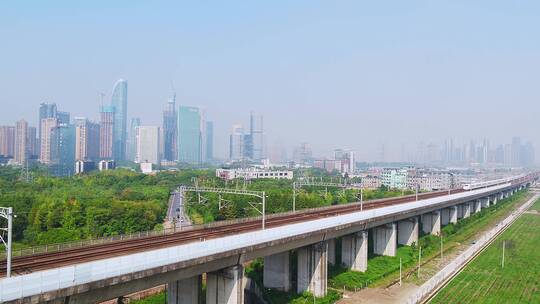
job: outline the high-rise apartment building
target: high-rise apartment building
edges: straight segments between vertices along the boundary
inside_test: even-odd
[[[117,161],[124,160],[126,156],[127,123],[127,101],[128,85],[126,80],[120,79],[114,84],[111,101],[111,105],[114,109],[114,117],[113,140],[113,149],[114,159]]]
[[[111,106],[102,106],[100,114],[100,120],[99,143],[99,157],[102,159],[113,159],[113,134],[115,114],[114,108]]]
[[[44,164],[51,164],[52,160],[51,148],[53,143],[52,140],[54,129],[58,126],[58,121],[56,117],[52,117],[50,118],[45,118],[41,120],[40,128],[41,130],[40,139],[41,137],[40,146],[40,162]]]
[[[163,113],[163,157],[165,160],[172,161],[176,160],[178,156],[177,146],[178,134],[178,117],[176,111],[175,94],[169,100]]]
[[[192,164],[201,164],[205,158],[205,142],[204,138],[205,132],[204,133],[205,123],[204,112],[199,107],[185,106],[180,106],[178,113],[178,157],[179,161]]]
[[[41,125],[42,120],[46,118],[56,118],[57,116],[57,107],[55,103],[41,103],[40,106],[39,110],[38,133],[38,140],[40,146],[41,144],[41,136],[42,132]]]
[[[13,157],[15,150],[15,127],[11,126],[0,126],[0,156],[9,157]]]
[[[0,156],[9,157],[13,157],[14,155],[15,137],[15,127],[11,126],[0,126]]]
[[[136,157],[137,146],[136,135],[136,128],[140,126],[141,126],[141,119],[139,118],[132,118],[130,123],[130,127],[128,136],[127,145],[127,159],[131,161],[135,161]]]
[[[97,161],[100,156],[99,152],[100,140],[100,125],[96,123],[92,122],[85,118],[74,118],[75,125],[75,160],[90,160]]]
[[[233,125],[229,141],[229,159],[232,161],[239,161],[244,160],[245,154],[244,150],[245,146],[244,139],[245,141],[245,136],[243,127],[239,124]]]
[[[20,120],[16,122],[15,133],[15,140],[14,155],[14,159],[17,164],[21,165],[25,165],[28,157],[28,143],[29,139],[28,132],[28,123],[24,120]]]
[[[136,163],[147,163],[160,164],[161,159],[160,150],[161,143],[160,140],[160,136],[161,132],[159,127],[155,126],[140,126],[136,128],[137,140],[137,148]]]
[[[39,148],[38,148],[40,144],[37,135],[37,131],[36,127],[32,127],[30,126],[29,125],[27,134],[28,136],[27,140],[28,150],[28,158],[35,159],[39,158]]]
[[[206,152],[206,162],[212,162],[214,158],[213,144],[214,140],[214,126],[212,121],[207,121],[206,124]]]

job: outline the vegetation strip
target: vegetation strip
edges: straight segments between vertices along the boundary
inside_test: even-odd
[[[481,240],[463,253],[433,277],[429,281],[422,285],[415,295],[410,298],[408,303],[413,303],[430,301],[435,294],[437,292],[449,282],[457,275],[459,275],[461,270],[467,266],[470,262],[475,260],[477,256],[481,255],[486,248],[487,248],[517,220],[534,202],[540,196],[536,195],[519,208],[516,212],[514,212],[483,236]],[[482,286],[475,285],[473,289],[477,292],[486,286],[480,285]],[[483,271],[489,275],[489,271],[493,271],[493,267]],[[489,281],[481,281],[480,284],[488,285]]]

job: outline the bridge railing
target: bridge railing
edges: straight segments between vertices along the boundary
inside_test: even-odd
[[[137,239],[162,235],[167,235],[189,230],[210,228],[228,225],[253,221],[261,221],[262,216],[255,216],[245,218],[220,221],[204,224],[187,226],[175,228],[165,228],[157,230],[145,231],[128,234],[109,236],[99,238],[65,242],[21,248],[12,251],[12,256],[15,257],[36,255],[45,253],[56,252],[114,242]],[[267,220],[272,218],[296,214],[299,215],[304,213],[329,210],[342,207],[345,204],[326,206],[314,208],[298,210],[296,212],[290,211],[266,215]],[[365,201],[362,203],[367,206],[392,198],[384,198]],[[360,207],[361,202],[354,202],[352,203],[347,203],[347,205]],[[6,254],[2,251],[0,254],[0,258],[5,259]],[[429,193],[446,192],[446,190],[423,193],[423,195]],[[414,194],[403,196],[406,197],[414,197]]]

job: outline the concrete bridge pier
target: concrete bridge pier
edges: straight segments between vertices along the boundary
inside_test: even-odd
[[[368,265],[368,231],[363,231],[342,237],[342,264],[352,270],[355,271],[366,272]]]
[[[497,194],[499,199],[499,200],[503,200],[505,198],[504,193],[505,192],[501,192]]]
[[[418,232],[419,228],[418,217],[414,217],[412,218],[400,221],[397,223],[398,237],[398,244],[410,246],[414,243],[418,243]]]
[[[489,197],[484,198],[480,199],[481,204],[481,208],[489,208],[490,206],[490,202]]]
[[[200,298],[201,286],[201,274],[196,276],[192,277],[181,280],[174,281],[167,284],[167,304],[199,304]]]
[[[328,245],[326,241],[325,241],[298,249],[298,261],[297,290],[298,293],[303,293],[305,290],[310,292],[316,297],[322,297],[326,295],[327,291],[327,249]]]
[[[373,228],[374,253],[378,255],[391,256],[395,256],[397,248],[397,227],[396,223],[391,223]]]
[[[441,227],[441,212],[442,211],[439,210],[424,214],[421,216],[422,224],[422,229],[424,233],[429,234],[436,235],[440,235]]]
[[[472,202],[467,202],[463,204],[463,218],[467,218],[470,217],[471,213],[472,206]]]
[[[243,265],[236,265],[213,272],[207,273],[207,279],[206,302],[208,304],[244,304],[244,285],[243,281],[244,273]]]
[[[291,289],[290,268],[290,255],[289,251],[263,257],[264,259],[263,284],[265,288],[271,288],[276,289],[282,291],[288,291]]]
[[[462,219],[463,217],[464,205],[462,204],[458,205],[456,205],[457,209],[457,217],[458,219]]]
[[[444,208],[440,210],[441,214],[441,225],[444,226],[448,224],[449,224],[450,218],[450,209],[448,208]]]
[[[335,265],[336,263],[336,244],[335,239],[332,238],[327,240],[328,246],[327,256],[327,260],[330,265]]]
[[[474,213],[476,213],[480,212],[482,208],[482,204],[480,200],[479,199],[474,201]]]
[[[456,224],[458,219],[458,206],[452,206],[448,208],[450,209],[449,210],[450,214],[449,222],[453,224]]]
[[[490,196],[490,203],[494,205],[496,205],[498,200],[498,195],[492,195],[494,196]]]

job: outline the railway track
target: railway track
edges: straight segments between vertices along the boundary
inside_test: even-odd
[[[241,222],[218,226],[182,231],[170,234],[133,239],[63,250],[58,252],[42,253],[34,255],[17,257],[12,260],[12,275],[18,275],[25,274],[40,270],[69,265],[144,251],[148,249],[155,249],[220,237],[261,229],[261,223],[258,219],[251,221]],[[352,204],[339,205],[320,210],[305,211],[268,218],[266,222],[267,229],[279,226],[359,211],[361,205],[352,203]],[[414,201],[415,195],[367,201],[363,205],[364,210],[377,208]],[[446,195],[449,191],[439,191],[419,194],[419,199],[426,199]],[[0,276],[5,276],[7,262],[3,259],[0,263]],[[458,193],[465,190],[455,189],[450,193]]]

